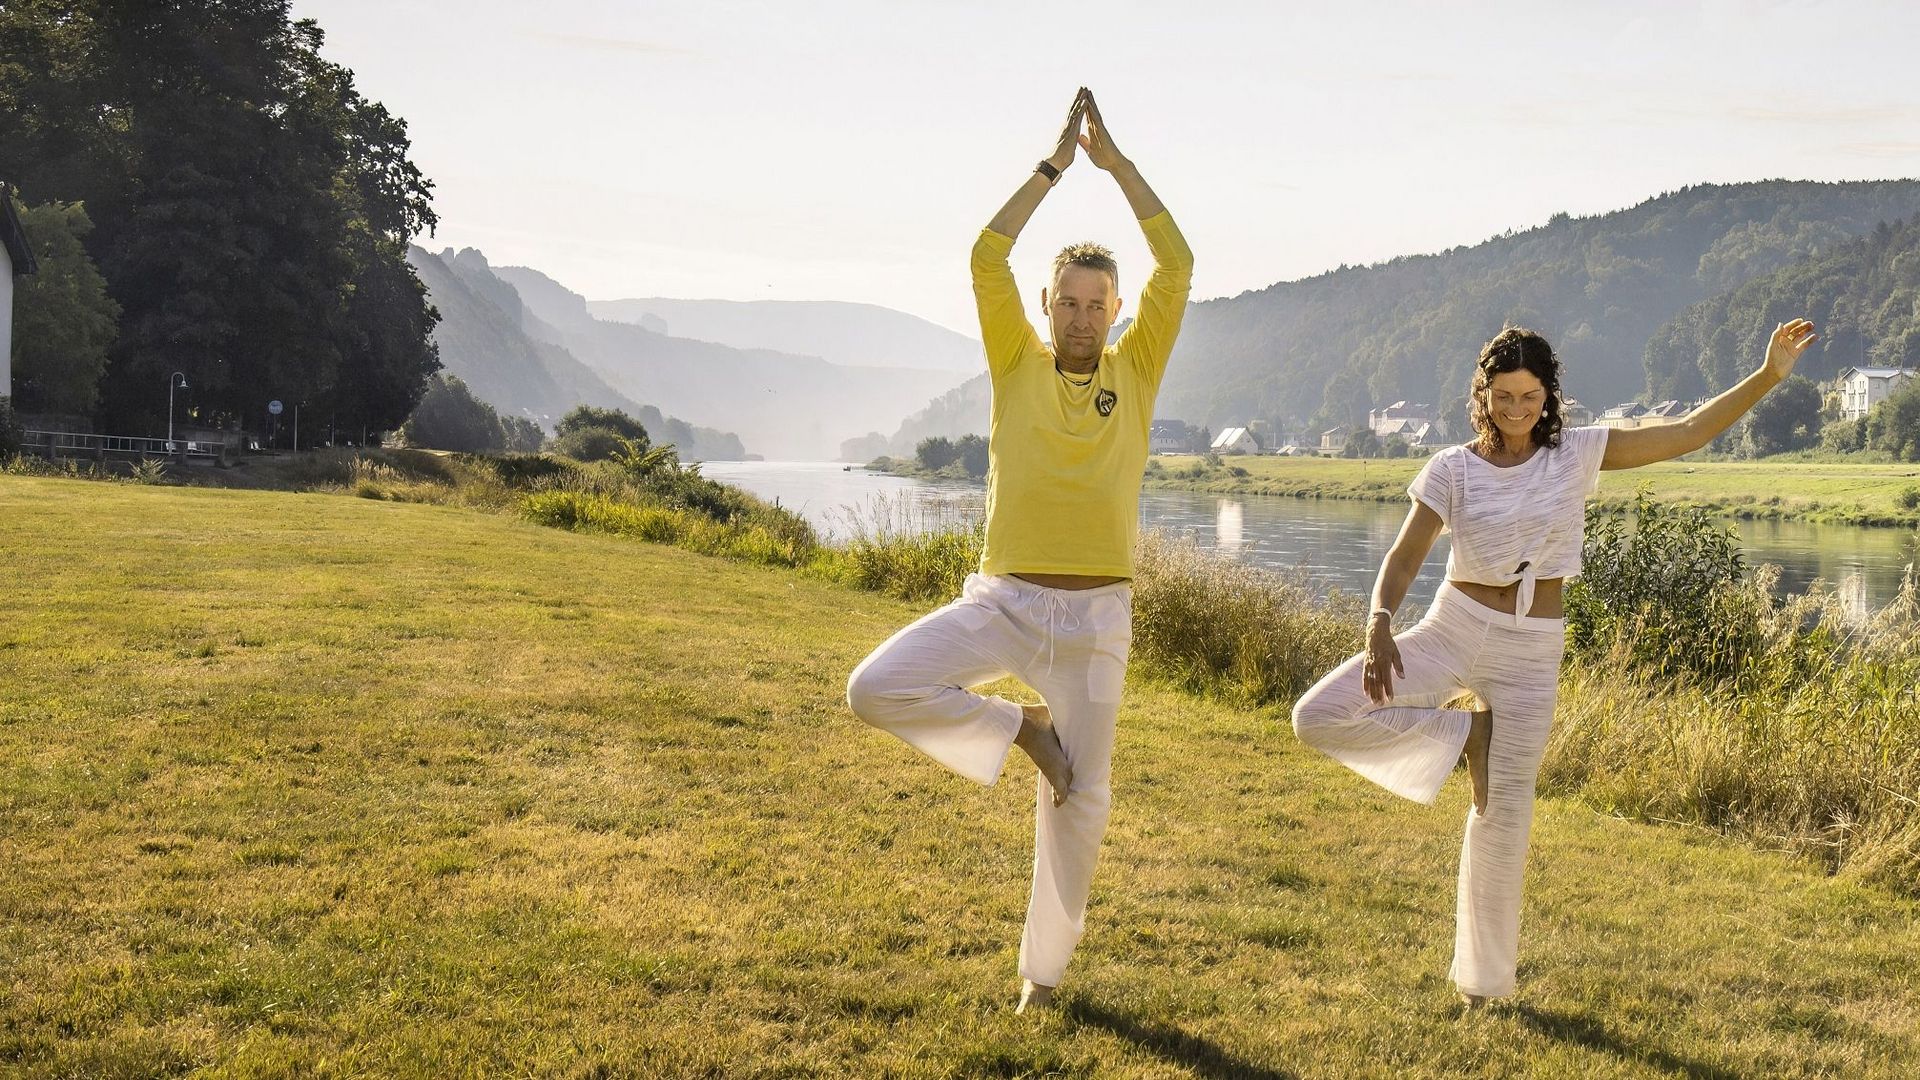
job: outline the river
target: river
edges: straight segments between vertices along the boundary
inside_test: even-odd
[[[1265,567],[1302,570],[1328,585],[1365,594],[1406,513],[1406,504],[1149,490],[1141,492],[1141,526],[1193,539],[1203,547]],[[920,520],[953,518],[979,513],[985,493],[978,485],[930,483],[826,462],[708,462],[701,467],[704,475],[742,488],[802,514],[829,538],[845,539],[855,517],[871,518],[877,499]],[[1902,530],[1766,521],[1733,522],[1749,562],[1781,565],[1781,591],[1800,594],[1817,578],[1837,585],[1844,599],[1857,610],[1879,608],[1895,595],[1910,557],[1910,534]],[[1448,543],[1442,536],[1409,597],[1422,605],[1439,585]]]

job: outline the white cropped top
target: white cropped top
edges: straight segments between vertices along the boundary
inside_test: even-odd
[[[1436,452],[1411,482],[1408,494],[1437,513],[1453,538],[1445,572],[1448,579],[1500,586],[1520,583],[1515,610],[1516,623],[1530,610],[1536,580],[1575,577],[1580,572],[1583,548],[1585,499],[1596,489],[1609,429],[1592,426],[1563,429],[1559,447],[1541,447],[1525,463],[1498,468],[1462,445]]]

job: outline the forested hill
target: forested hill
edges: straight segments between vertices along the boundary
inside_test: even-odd
[[[1401,257],[1380,265],[1341,270],[1190,306],[1155,414],[1215,425],[1262,417],[1296,417],[1341,424],[1364,414],[1369,404],[1405,399],[1451,403],[1463,396],[1480,346],[1509,320],[1545,333],[1567,361],[1566,392],[1596,407],[1646,396],[1649,390],[1643,360],[1654,332],[1690,306],[1796,262],[1827,255],[1849,238],[1920,211],[1920,180],[1828,183],[1778,181],[1689,187],[1614,213],[1576,219],[1556,214],[1546,225],[1438,254]],[[1657,399],[1677,382],[1656,381]]]
[[[640,420],[655,443],[672,443],[690,460],[740,459],[746,455],[740,439],[731,433],[695,426],[621,394],[565,348],[542,339],[546,328],[528,323],[533,319],[513,286],[495,276],[478,252],[432,254],[416,246],[408,251],[408,261],[423,282],[441,318],[432,335],[445,371],[465,381],[475,395],[505,414],[528,416],[550,431],[559,417],[579,404],[621,410]]]
[[[1796,372],[1819,382],[1850,366],[1920,367],[1920,216],[1876,228],[1820,256],[1793,263],[1686,309],[1655,333],[1643,356],[1647,383],[1654,398],[1694,398],[1723,389],[1751,370],[1775,324],[1800,315],[1814,320],[1821,337],[1797,365]]]

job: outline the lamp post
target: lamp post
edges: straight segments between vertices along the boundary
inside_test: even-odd
[[[189,387],[183,372],[176,371],[170,376],[169,385],[169,423],[167,439],[170,445],[174,440],[174,390]]]

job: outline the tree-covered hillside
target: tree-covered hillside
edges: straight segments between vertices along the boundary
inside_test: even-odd
[[[1649,390],[1642,359],[1656,330],[1691,305],[1798,260],[1825,255],[1848,238],[1920,211],[1920,181],[1770,182],[1697,186],[1658,196],[1630,209],[1579,219],[1557,214],[1545,225],[1463,248],[1327,273],[1189,307],[1156,413],[1215,426],[1254,417],[1301,417],[1342,424],[1364,414],[1365,406],[1400,399],[1449,402],[1463,395],[1480,346],[1509,320],[1545,333],[1568,363],[1567,392],[1596,407],[1640,397]]]
[[[1816,380],[1828,380],[1849,366],[1920,367],[1920,217],[1883,224],[1820,255],[1788,265],[1685,309],[1656,332],[1643,353],[1648,390],[1655,398],[1691,398],[1722,390],[1752,369],[1775,325],[1794,317],[1809,317],[1819,329],[1820,339],[1801,360],[1796,372]]]

